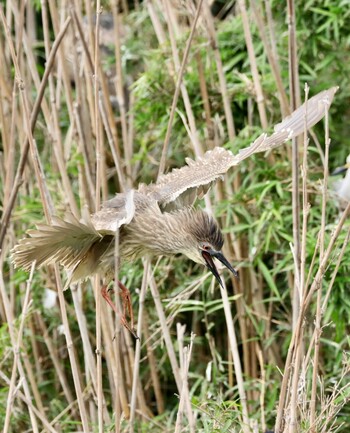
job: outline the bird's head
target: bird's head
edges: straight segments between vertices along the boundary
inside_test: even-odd
[[[192,214],[189,223],[189,227],[191,235],[191,247],[187,249],[184,252],[189,258],[198,263],[205,265],[213,274],[221,286],[223,286],[220,276],[214,262],[215,258],[225,265],[236,277],[239,276],[237,272],[227,260],[221,251],[224,241],[222,233],[216,221],[206,213],[202,211],[197,211]]]
[[[341,174],[342,174],[348,171],[350,167],[350,156],[349,154],[346,160],[346,164],[343,165],[343,166],[335,168],[333,172],[331,172],[331,175],[334,176]]]

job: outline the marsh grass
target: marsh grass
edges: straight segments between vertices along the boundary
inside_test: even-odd
[[[2,431],[65,432],[263,432],[269,428],[281,433],[349,431],[349,386],[349,237],[348,208],[341,212],[333,196],[328,192],[329,168],[343,163],[349,151],[342,144],[346,138],[349,62],[344,61],[348,40],[350,11],[345,2],[288,2],[288,13],[276,2],[240,1],[223,20],[214,17],[206,0],[195,2],[146,1],[129,10],[128,2],[68,4],[49,0],[34,5],[10,0],[1,6],[0,59],[0,199],[2,207],[0,234],[0,382],[0,423]],[[32,270],[29,275],[11,264],[10,250],[29,228],[44,220],[70,212],[77,216],[97,210],[101,202],[116,193],[156,179],[161,172],[183,165],[186,156],[196,157],[212,147],[224,145],[235,153],[290,112],[288,100],[304,100],[303,83],[308,81],[312,93],[336,85],[341,85],[329,116],[291,150],[289,143],[265,156],[257,154],[230,172],[199,205],[216,214],[225,234],[225,253],[239,270],[240,279],[228,278],[222,291],[202,268],[179,257],[123,265],[118,277],[130,288],[141,341],[135,341],[99,296],[100,277],[62,291],[67,274],[58,266]],[[102,22],[107,15],[115,24],[108,33]],[[294,203],[300,198],[300,211]]]

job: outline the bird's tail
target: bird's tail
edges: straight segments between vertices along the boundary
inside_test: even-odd
[[[68,215],[64,220],[54,217],[51,225],[42,224],[38,225],[36,230],[30,230],[27,232],[29,236],[20,240],[18,244],[12,249],[12,260],[16,267],[20,267],[28,271],[35,259],[37,266],[59,262],[68,268],[76,268],[80,263],[86,259],[87,254],[94,244],[102,239],[103,236],[95,230],[91,223],[85,223],[79,222],[73,215]]]

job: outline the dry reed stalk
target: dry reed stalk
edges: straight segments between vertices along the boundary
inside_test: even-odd
[[[129,140],[128,139],[128,127],[126,107],[124,92],[124,84],[122,64],[121,45],[121,32],[122,24],[118,12],[118,2],[112,2],[112,10],[114,26],[115,53],[116,65],[116,81],[115,85],[119,108],[121,121],[122,139],[124,154],[124,160],[126,168],[127,178],[127,183],[129,187],[132,185],[132,178],[131,161],[133,154],[133,149]]]
[[[84,433],[89,433],[89,427],[87,414],[84,402],[82,389],[80,381],[80,370],[75,357],[74,350],[73,342],[70,330],[69,325],[62,285],[59,273],[58,265],[54,265],[54,269],[55,273],[56,283],[58,291],[58,296],[62,320],[69,358],[73,378],[74,386],[78,402],[79,411],[79,415],[82,422],[82,426]]]
[[[10,132],[13,127],[12,125],[14,116],[11,116],[11,121],[8,120],[12,112],[15,98],[12,98],[12,110],[7,114],[7,108],[10,104],[7,102],[11,100],[11,92],[16,91],[16,86],[12,85],[12,91],[11,88],[11,83],[9,71],[9,67],[5,59],[5,57],[2,36],[0,38],[0,60],[2,67],[2,74],[0,74],[0,121],[2,126],[0,131],[4,154],[4,161],[6,161],[6,177],[10,177],[12,172],[12,182],[8,181],[2,183],[5,185],[4,190],[4,205],[6,204],[5,197],[10,192],[8,189],[11,184],[12,186],[14,175],[14,167],[11,166],[11,161],[14,165],[14,149],[10,144],[10,137],[13,137],[13,133]],[[13,155],[9,156],[12,151]]]
[[[234,121],[229,96],[227,90],[227,85],[220,53],[218,45],[218,41],[215,28],[213,17],[210,11],[207,0],[205,0],[203,6],[204,17],[207,27],[208,37],[211,47],[213,51],[216,64],[219,81],[220,89],[223,102],[228,135],[230,141],[233,141],[236,135],[235,130]]]
[[[20,73],[12,41],[7,28],[2,11],[0,8],[0,17],[4,25],[13,63],[16,71],[17,77],[21,92],[22,106],[26,123],[26,130],[27,134],[36,176],[47,221],[51,221],[52,207],[45,179],[43,175],[39,157],[35,142],[32,135],[32,123],[29,116],[28,102],[23,91],[23,84],[21,80]],[[74,354],[72,341],[69,330],[68,320],[66,315],[64,299],[57,264],[55,267],[56,283],[58,287],[58,291],[63,322],[67,341],[68,351],[72,368],[73,377],[77,395],[81,419],[83,424],[84,431],[88,431],[88,425],[87,416],[82,398],[81,387],[79,379],[79,371]]]
[[[223,303],[225,315],[229,341],[235,370],[235,374],[237,383],[240,400],[240,403],[242,407],[242,416],[243,418],[242,429],[244,433],[248,433],[250,432],[246,393],[245,392],[243,375],[240,358],[237,341],[231,309],[227,291],[225,283],[224,282],[224,287],[220,287],[221,295]]]
[[[127,379],[128,388],[132,390],[134,373],[135,368],[138,369],[135,365],[134,340],[129,331],[127,331],[123,326],[123,334],[125,342],[125,345],[127,349],[127,356],[123,359],[126,359],[130,362],[125,362],[125,367]],[[153,415],[147,406],[140,380],[136,381],[136,387],[135,389],[137,400],[139,407],[139,411],[143,416],[148,415]]]
[[[158,414],[162,414],[165,410],[164,403],[164,398],[162,393],[160,381],[159,376],[157,370],[157,364],[155,356],[153,350],[151,342],[151,338],[149,332],[149,323],[147,311],[144,311],[144,321],[145,325],[143,330],[144,334],[145,342],[146,346],[148,363],[150,370],[151,380],[155,395],[157,410]]]
[[[50,105],[52,117],[52,124],[47,124],[47,128],[53,140],[52,147],[62,180],[66,198],[69,202],[71,211],[75,217],[79,218],[79,213],[74,196],[74,195],[65,165],[62,142],[61,132],[59,122],[59,118],[55,96],[55,89],[53,76],[50,74],[49,79]],[[49,58],[50,48],[50,38],[46,0],[42,0],[41,4],[42,6],[42,15],[43,29],[45,52],[46,58]]]
[[[10,327],[10,333],[13,350],[13,362],[12,371],[7,400],[5,419],[3,432],[6,433],[9,431],[11,412],[12,412],[12,405],[15,395],[15,383],[17,375],[17,371],[23,369],[19,366],[20,360],[20,351],[22,343],[24,324],[28,311],[30,300],[30,289],[33,277],[35,266],[35,261],[32,265],[29,277],[27,281],[25,295],[23,303],[21,320],[16,339],[13,327],[12,332]],[[7,320],[10,319],[9,315],[10,315],[8,299],[6,295],[5,287],[0,282],[0,287],[2,298],[6,308],[7,305]],[[38,427],[34,415],[31,410],[29,410],[32,426],[34,431],[38,431]],[[25,380],[25,376],[20,376],[22,381]]]
[[[130,433],[134,433],[134,422],[136,410],[136,402],[137,388],[140,383],[139,372],[140,361],[141,353],[141,341],[139,338],[136,342],[135,354],[133,366],[134,366],[133,372],[132,389],[130,403],[130,414],[129,429]],[[141,289],[139,296],[139,308],[137,326],[137,335],[142,339],[143,321],[143,316],[144,304],[148,282],[148,278],[149,274],[150,264],[149,259],[144,262],[144,269],[142,282]]]
[[[213,51],[219,80],[221,96],[223,101],[226,122],[228,135],[230,141],[234,140],[236,135],[230,101],[227,89],[227,85],[217,39],[213,17],[208,6],[207,1],[205,1],[203,5],[205,21],[207,25],[207,29],[210,45]],[[247,369],[250,362],[250,356],[251,352],[248,347],[248,343],[249,335],[245,318],[245,308],[242,297],[237,297],[236,304],[243,348],[244,365]],[[229,256],[234,256],[239,260],[242,258],[242,249],[240,241],[227,236],[227,244],[231,250]],[[242,293],[240,286],[241,284],[231,278],[232,283],[235,291],[235,295]],[[234,190],[238,190],[240,185],[240,179],[238,174],[234,179]],[[234,213],[234,223],[239,224],[238,216]],[[231,190],[231,188],[226,180],[225,184],[227,192]],[[224,186],[219,186],[217,190],[224,189]],[[245,277],[241,275],[241,281]],[[251,287],[248,283],[246,287]]]
[[[202,156],[204,152],[202,145],[199,139],[195,118],[187,89],[184,83],[185,82],[181,82],[180,89],[185,108],[187,119],[190,129],[191,133],[190,137],[193,148],[196,156]],[[171,25],[174,21],[171,11],[170,5],[167,0],[163,0],[164,10],[164,16],[166,21],[169,34],[170,46],[171,44],[173,63],[175,72],[173,74],[175,79],[177,72],[181,70],[181,66],[179,56],[176,40],[174,27]]]
[[[301,171],[302,177],[302,202],[303,206],[302,217],[302,226],[301,245],[300,264],[296,263],[297,268],[299,268],[299,282],[297,286],[300,300],[304,299],[306,291],[305,282],[306,249],[307,224],[310,207],[308,202],[307,189],[307,183],[308,167],[307,162],[308,140],[306,124],[307,126],[307,104],[309,88],[306,84],[305,86],[305,128],[304,135],[303,158],[303,163]],[[298,413],[297,415],[299,381],[300,373],[299,368],[301,365],[301,360],[303,348],[302,334],[297,345],[293,368],[293,374],[290,400],[289,433],[294,433],[297,426]]]
[[[177,322],[177,334],[179,346],[179,352],[180,366],[182,381],[182,389],[180,395],[179,407],[177,413],[175,429],[174,433],[180,433],[182,430],[182,423],[184,412],[186,406],[187,412],[187,416],[189,427],[190,433],[195,432],[195,420],[191,408],[190,396],[189,392],[188,383],[188,376],[189,368],[193,346],[194,339],[195,335],[191,332],[190,342],[189,346],[183,348],[183,344],[185,329],[185,325],[181,325]]]
[[[22,359],[24,368],[24,372],[26,376],[28,383],[30,386],[34,399],[34,401],[39,411],[43,413],[45,412],[43,401],[38,387],[38,380],[36,372],[33,368],[33,367],[29,359],[29,357],[26,351],[23,351],[23,355]]]
[[[259,363],[261,375],[261,377],[259,381],[261,385],[260,388],[259,401],[260,405],[261,419],[260,426],[261,424],[262,431],[266,431],[265,405],[266,383],[266,374],[263,354],[261,349],[257,345],[257,356]]]
[[[25,66],[27,66],[26,71],[29,70],[36,89],[38,91],[40,87],[40,79],[39,74],[37,68],[37,62],[33,52],[30,46],[27,35],[25,31],[23,32],[22,42],[27,61]],[[15,3],[11,1],[9,4],[8,12],[10,9],[13,14],[15,22],[19,23],[20,19],[20,13]],[[49,108],[45,99],[43,99],[42,104],[42,110],[45,120],[49,122],[50,116],[50,112]],[[27,94],[28,98],[30,98],[30,93]],[[26,87],[30,84],[26,82]]]
[[[44,181],[44,177],[37,147],[33,136],[29,112],[30,112],[28,100],[25,91],[25,85],[21,75],[17,57],[10,33],[6,23],[2,8],[0,8],[0,18],[3,24],[7,42],[9,47],[16,76],[16,80],[19,90],[24,117],[26,131],[32,158],[35,173],[38,183],[40,194],[43,202],[45,215],[48,221],[50,221],[50,215],[52,212],[52,205],[47,187]]]
[[[294,0],[287,0],[288,10],[287,16],[288,24],[288,37],[289,63],[290,97],[291,111],[294,111],[300,104],[299,76],[298,71],[297,46],[295,22],[295,7]],[[300,273],[299,267],[300,259],[300,209],[299,186],[299,156],[298,139],[293,137],[292,142],[292,192],[293,226],[293,241],[297,266],[296,270],[299,275]],[[293,327],[295,327],[300,311],[301,300],[300,299],[296,281],[294,281],[292,309],[293,307]]]
[[[36,319],[38,323],[41,330],[41,334],[46,345],[52,361],[55,368],[55,371],[57,375],[66,399],[69,405],[73,404],[74,400],[70,389],[68,381],[60,360],[59,359],[51,338],[49,336],[48,330],[40,313],[36,312]]]
[[[18,191],[22,181],[22,176],[26,165],[29,148],[29,139],[26,137],[23,145],[19,163],[18,164],[14,183],[9,197],[7,206],[4,210],[2,217],[0,228],[0,251],[2,246],[9,222],[10,217],[14,206]],[[45,71],[40,86],[37,97],[31,112],[31,130],[33,131],[36,123],[40,108],[44,95],[45,88],[55,60],[56,54],[70,23],[70,18],[67,18],[64,25],[56,38],[55,42],[52,46],[49,59],[47,61]]]
[[[34,366],[31,362],[30,364],[32,371],[35,371],[35,383],[42,383],[44,379],[44,373],[40,362],[41,352],[40,344],[35,337],[38,331],[41,336],[42,329],[37,326],[36,314],[28,317],[27,324],[29,332],[30,345],[33,355]],[[30,359],[27,358],[28,364]]]
[[[165,32],[161,23],[158,16],[153,3],[153,0],[146,0],[146,4],[148,12],[159,44],[161,46],[165,44],[167,38]]]
[[[122,169],[120,153],[118,156],[111,131],[109,125],[107,117],[102,101],[100,99],[100,104],[99,106],[102,120],[110,148],[117,173],[119,181],[121,192],[125,191],[127,183]]]
[[[259,114],[261,124],[263,129],[267,129],[268,125],[266,112],[265,108],[264,97],[261,84],[258,70],[250,28],[248,16],[245,4],[245,0],[239,0],[238,2],[240,11],[241,13],[243,26],[250,65],[256,96]]]
[[[119,179],[122,191],[124,188],[125,190],[126,180],[121,167],[123,166],[120,149],[118,135],[115,123],[114,116],[111,106],[108,88],[105,75],[99,62],[98,67],[99,78],[101,82],[102,94],[99,99],[99,106],[104,127],[107,135],[114,161],[116,166]],[[94,74],[95,68],[94,63],[89,52],[88,47],[84,38],[84,33],[76,12],[73,10],[73,15],[79,34],[87,60],[86,70],[88,74]],[[91,118],[95,117],[94,110],[94,107],[90,112]],[[87,86],[88,91],[91,86]],[[92,106],[91,102],[88,106]]]
[[[41,422],[45,428],[45,433],[48,431],[52,433],[61,433],[54,429],[46,418],[43,413],[42,413],[34,406],[30,397],[28,398],[26,394],[26,388],[21,380],[15,391],[15,395],[20,398],[20,399],[25,405]],[[0,369],[0,377],[6,384],[10,386],[10,380]],[[19,389],[22,385],[25,390],[24,394]],[[39,433],[38,429],[34,428],[32,423],[33,433],[34,431]],[[1,275],[0,278],[1,280]],[[0,284],[1,286],[1,281]],[[36,420],[35,423],[36,425]]]
[[[348,244],[350,240],[350,228],[349,228],[343,244],[337,259],[336,264],[329,283],[321,308],[321,312],[320,313],[322,318],[325,312],[327,305],[334,283],[336,277],[345,252]],[[305,370],[310,361],[311,352],[314,348],[316,336],[316,327],[315,327],[311,338],[308,351],[303,361],[304,365]],[[322,332],[322,327],[321,330]]]
[[[303,302],[302,302],[300,314],[295,328],[293,332],[287,355],[279,399],[276,422],[275,427],[276,433],[282,432],[283,415],[285,410],[287,387],[292,368],[292,361],[295,349],[300,341],[302,334],[302,327],[305,314],[310,305],[312,297],[317,290],[319,290],[324,273],[336,241],[350,212],[350,204],[349,202],[334,230],[313,281],[309,290],[305,295]]]
[[[263,19],[259,6],[262,7],[261,2],[258,6],[258,0],[251,0],[250,2],[257,26],[260,38],[263,44],[268,60],[276,84],[282,117],[283,118],[290,114],[290,109],[287,95],[284,87],[280,69],[273,28],[273,20],[268,0],[265,2],[268,20],[268,25],[270,36],[270,43],[266,34],[266,30],[267,26]]]
[[[16,136],[15,133],[17,118],[17,85],[14,81],[13,85],[12,98],[11,114],[12,113],[10,124],[10,130],[8,138],[7,135],[7,123],[2,114],[1,124],[4,128],[2,135],[2,140],[4,148],[4,158],[6,162],[5,167],[6,167],[5,171],[4,194],[3,205],[5,209],[8,204],[9,198],[11,194],[11,190],[14,182],[15,172],[15,159],[16,149],[15,140]],[[0,90],[0,97],[1,95],[1,88]]]
[[[174,118],[179,95],[181,90],[184,93],[183,78],[187,64],[189,53],[196,29],[196,27],[200,14],[203,0],[199,0],[195,16],[192,22],[189,36],[187,40],[185,49],[182,61],[180,68],[177,73],[175,90],[174,94],[166,133],[163,145],[161,158],[159,166],[158,177],[164,172],[171,132]],[[196,139],[193,137],[194,141]]]
[[[69,119],[73,122],[74,117],[73,112],[73,104],[72,93],[73,95],[72,88],[70,83],[69,74],[67,68],[67,63],[65,60],[65,55],[64,44],[60,46],[58,53],[59,64],[61,68],[62,76],[65,92],[65,99],[69,115]],[[48,0],[49,7],[52,25],[55,35],[59,34],[59,26],[60,28],[58,12],[56,4],[54,0]]]
[[[181,392],[182,386],[182,382],[179,367],[176,359],[174,347],[171,340],[170,331],[167,325],[163,307],[161,301],[158,289],[155,281],[153,275],[151,275],[150,280],[150,287],[152,295],[155,305],[159,319],[160,325],[162,332],[162,336],[164,339],[168,353],[169,358],[171,365],[173,374],[179,393]]]
[[[125,353],[125,343],[122,337],[121,323],[118,317],[114,321],[116,324],[116,329],[114,337],[116,344],[113,345],[114,352],[113,363],[111,367],[113,374],[115,388],[116,392],[115,407],[115,432],[117,433],[120,431],[122,415],[120,410],[123,410],[126,418],[130,418],[130,413],[129,402],[127,392],[127,384],[124,378],[121,360],[123,359],[127,365]],[[118,282],[119,276],[119,259],[120,255],[119,250],[119,231],[117,230],[115,234],[115,248],[114,252],[115,262],[115,271],[114,280]],[[120,302],[118,295],[116,298],[116,305],[120,312],[121,311]],[[106,331],[105,338],[111,341],[110,337]]]
[[[94,62],[94,102],[95,118],[94,118],[96,133],[96,167],[95,206],[94,208],[96,212],[100,209],[101,197],[102,176],[103,172],[104,164],[103,156],[100,112],[98,107],[99,101],[99,91],[100,87],[99,82],[99,66],[100,61],[99,34],[100,16],[102,12],[100,1],[98,0],[96,6],[96,16]],[[96,355],[96,370],[97,392],[98,424],[98,429],[99,433],[103,433],[103,405],[102,370],[102,340],[101,317],[101,298],[100,277],[98,273],[94,279],[94,289],[96,308],[96,347],[95,351]]]
[[[312,384],[310,404],[310,419],[311,433],[315,433],[316,408],[317,398],[317,383],[319,364],[320,339],[322,331],[321,325],[322,313],[321,309],[322,307],[322,291],[318,289],[317,296],[315,324],[315,328],[314,355],[312,375]],[[324,172],[322,196],[321,223],[320,236],[320,262],[324,253],[325,236],[326,228],[326,210],[327,200],[328,178],[328,163],[330,142],[329,131],[329,115],[328,110],[325,109],[325,153]]]
[[[211,117],[211,112],[209,100],[209,96],[205,77],[203,64],[202,59],[200,52],[197,52],[195,56],[197,64],[200,89],[204,111],[205,120],[207,128],[207,134],[208,148],[211,149],[215,146],[214,139],[214,123]]]

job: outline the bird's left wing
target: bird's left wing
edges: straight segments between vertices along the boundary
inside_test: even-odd
[[[122,225],[129,224],[133,218],[135,213],[135,190],[130,190],[127,192],[118,194],[113,198],[103,203],[101,210],[91,216],[91,222],[93,226],[99,233],[106,234],[114,234]]]
[[[314,96],[275,127],[273,135],[261,134],[250,146],[239,151],[238,155],[233,155],[231,151],[218,147],[206,152],[204,156],[194,161],[188,158],[186,160],[187,165],[179,169],[175,169],[159,178],[156,184],[147,186],[141,185],[139,191],[150,195],[159,202],[162,207],[168,206],[177,207],[191,205],[196,198],[205,194],[213,182],[222,177],[229,169],[255,153],[266,151],[280,145],[286,141],[303,133],[305,128],[309,129],[322,119],[332,102],[334,95],[338,88],[334,87]]]

